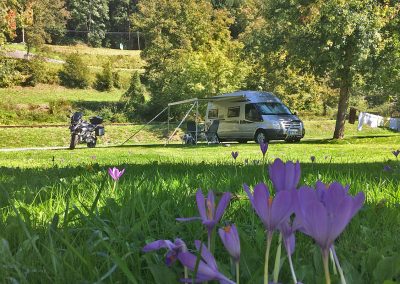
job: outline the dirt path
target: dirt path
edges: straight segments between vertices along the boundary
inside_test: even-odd
[[[13,152],[30,151],[34,151],[39,150],[37,151],[46,150],[66,150],[70,148],[68,147],[63,147],[60,146],[56,147],[38,147],[20,148],[4,148],[0,149],[0,152]]]
[[[29,57],[27,57],[27,55],[25,51],[21,51],[18,50],[10,52],[5,52],[4,55],[8,57],[23,59],[27,59],[29,60],[37,56],[37,55],[30,53]],[[66,61],[54,59],[48,58],[46,58],[40,57],[45,60],[44,61],[52,63],[60,64],[64,64],[65,62]]]

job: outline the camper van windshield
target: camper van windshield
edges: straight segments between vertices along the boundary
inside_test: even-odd
[[[291,113],[289,109],[284,105],[282,103],[272,102],[264,102],[262,103],[257,103],[256,105],[258,110],[261,115],[290,115]]]

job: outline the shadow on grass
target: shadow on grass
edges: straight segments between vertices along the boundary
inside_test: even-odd
[[[226,190],[234,192],[241,189],[241,185],[245,183],[254,185],[259,182],[268,180],[268,171],[265,167],[252,161],[248,164],[218,163],[210,163],[202,162],[195,164],[187,162],[169,163],[155,161],[145,164],[125,163],[119,166],[127,169],[122,181],[130,182],[144,177],[155,182],[159,179],[168,182],[174,182],[178,187],[181,182],[193,190],[199,187],[204,188],[215,188],[219,190]],[[96,183],[99,173],[106,174],[107,169],[116,165],[100,165],[96,163],[87,163],[74,167],[64,167],[60,161],[54,167],[45,169],[30,169],[7,167],[0,167],[0,180],[3,188],[9,193],[10,197],[25,203],[38,202],[44,202],[52,197],[52,191],[53,187],[59,187],[58,191],[67,189],[69,184],[78,185],[84,181]],[[392,184],[394,192],[388,192],[400,201],[400,190],[398,182],[398,169],[395,161],[366,163],[327,163],[301,163],[302,179],[299,184],[315,184],[318,178],[325,182],[339,181],[344,184],[351,184],[355,191],[365,190],[365,186],[371,187]],[[8,199],[1,198],[0,206],[7,206],[4,202]],[[384,171],[384,166],[391,165],[392,170]],[[172,145],[168,147],[180,148],[180,145]],[[148,145],[145,147],[160,147],[157,145]]]
[[[28,208],[35,208],[32,212],[19,205],[18,210],[21,220],[11,217],[0,223],[0,234],[10,242],[11,249],[19,252],[18,270],[29,266],[31,283],[39,283],[45,279],[53,283],[72,283],[79,279],[82,283],[105,282],[98,280],[106,274],[109,282],[128,283],[132,276],[140,283],[177,283],[182,271],[179,264],[168,270],[160,253],[142,254],[141,249],[146,243],[158,239],[172,239],[179,236],[192,248],[194,239],[205,238],[205,231],[199,222],[181,224],[175,221],[176,217],[198,216],[194,194],[199,187],[206,191],[211,188],[216,192],[230,191],[240,196],[233,200],[222,220],[236,222],[240,229],[242,253],[241,262],[243,283],[260,283],[262,278],[263,253],[265,242],[264,229],[252,210],[242,190],[242,184],[247,182],[251,187],[267,178],[265,169],[259,165],[208,164],[172,163],[155,162],[143,165],[127,163],[123,166],[126,170],[115,191],[111,190],[112,183],[106,172],[111,165],[98,165],[42,169],[38,170],[1,167],[1,208],[8,206],[8,195],[17,204],[26,204]],[[383,283],[382,279],[375,279],[374,268],[387,256],[400,249],[400,243],[392,241],[399,232],[399,226],[393,226],[400,218],[399,209],[381,202],[370,202],[362,209],[335,244],[347,277],[351,277],[351,283]],[[302,184],[313,185],[318,177],[327,183],[337,179],[342,183],[352,182],[352,192],[362,190],[367,191],[383,182],[387,189],[399,192],[396,174],[382,172],[384,163],[337,164],[302,163]],[[322,283],[321,255],[311,240],[303,235],[297,233],[294,259],[299,278],[304,283]],[[215,254],[221,268],[229,274],[229,266],[223,263],[230,261],[217,238]],[[34,207],[47,203],[54,204],[65,202],[70,210],[65,210],[65,206],[47,207],[50,212],[42,215],[43,207]],[[290,283],[288,264],[283,264],[280,281],[284,283]],[[0,267],[1,274],[21,280],[13,269]],[[104,185],[100,205],[91,209],[98,192]],[[47,225],[36,225],[35,220],[45,218]],[[26,232],[39,238],[34,241],[26,237]],[[29,246],[34,243],[39,248],[37,253]],[[39,271],[46,271],[45,275]]]

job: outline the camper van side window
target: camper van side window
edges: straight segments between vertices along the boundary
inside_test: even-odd
[[[232,107],[228,108],[228,112],[227,115],[228,119],[230,117],[239,117],[240,113],[240,108],[239,106],[237,107]]]
[[[218,109],[210,109],[208,113],[208,117],[209,119],[218,118]]]

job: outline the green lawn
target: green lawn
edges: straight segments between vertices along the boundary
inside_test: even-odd
[[[223,219],[233,221],[238,225],[241,237],[241,283],[261,283],[265,244],[264,231],[243,193],[242,183],[253,186],[261,180],[269,183],[265,165],[254,163],[262,157],[257,144],[233,144],[229,146],[190,146],[174,145],[165,147],[157,145],[49,151],[30,151],[14,153],[0,153],[0,238],[2,238],[0,260],[0,283],[15,278],[18,282],[41,283],[103,282],[110,283],[177,283],[182,271],[179,264],[168,270],[164,264],[163,253],[142,254],[141,248],[147,243],[156,239],[172,239],[179,235],[192,248],[194,239],[204,239],[205,232],[199,223],[182,224],[175,221],[176,217],[197,216],[194,194],[199,187],[206,191],[213,188],[216,192],[229,191],[240,197],[234,200]],[[380,283],[397,275],[384,269],[386,263],[396,260],[400,245],[398,241],[400,216],[397,206],[400,202],[399,165],[391,152],[400,142],[400,136],[374,138],[350,138],[342,142],[310,141],[298,144],[271,143],[268,152],[268,161],[276,157],[301,161],[302,170],[301,185],[313,185],[318,180],[329,182],[337,181],[351,185],[351,194],[361,191],[366,193],[366,205],[336,242],[336,248],[349,283]],[[294,261],[298,277],[304,283],[322,283],[320,252],[307,237],[298,232]],[[229,276],[229,261],[220,241],[216,239],[215,255],[223,272]],[[107,168],[114,166],[127,169],[116,189],[112,191],[112,183],[106,173]],[[284,259],[280,281],[290,283],[288,264]],[[230,151],[239,151],[239,156],[235,164]],[[387,172],[383,171],[384,165],[390,165],[394,170]],[[276,241],[275,237],[271,259],[275,256]],[[316,163],[310,163],[310,155],[316,156]]]
[[[101,92],[91,89],[70,89],[55,85],[41,85],[34,87],[17,87],[4,89],[0,88],[0,98],[3,103],[16,104],[45,104],[55,100],[82,101],[109,102],[118,101],[123,92],[122,90],[114,90],[110,92]]]
[[[331,120],[324,120],[320,121],[305,121],[306,135],[300,144],[301,145],[317,139],[327,147],[330,145],[340,145],[344,144],[352,145],[353,143],[362,144],[374,150],[376,147],[375,142],[380,140],[385,141],[390,147],[384,149],[395,148],[400,135],[391,131],[385,129],[364,127],[362,131],[357,131],[356,125],[346,124],[346,138],[342,141],[332,141],[328,140],[332,137],[335,122]],[[0,148],[40,147],[55,146],[68,146],[70,137],[68,127],[33,128],[0,128],[0,136],[4,138],[0,142]],[[105,125],[106,133],[99,141],[99,146],[119,145],[127,139],[135,132],[142,127],[142,125],[124,126]],[[134,137],[128,144],[144,144],[153,143],[164,144],[166,137],[167,127],[164,123],[163,125],[154,125],[145,128]],[[175,140],[179,142],[182,131],[179,131]],[[68,124],[68,118],[64,116],[62,123]],[[296,146],[295,144],[288,144],[290,148]],[[39,139],[42,137],[46,137],[46,139]],[[279,144],[286,144],[279,141]]]
[[[241,283],[262,283],[265,245],[265,233],[260,221],[251,208],[242,188],[243,182],[253,186],[262,180],[271,186],[268,178],[267,165],[263,164],[259,147],[256,143],[186,146],[175,142],[165,147],[161,145],[163,131],[159,127],[143,133],[129,146],[101,147],[121,144],[138,126],[116,127],[106,126],[107,137],[98,148],[90,149],[84,147],[71,150],[0,152],[0,283],[8,283],[10,279],[23,283],[179,283],[183,269],[177,264],[168,269],[164,263],[165,252],[143,254],[140,249],[152,240],[183,238],[191,249],[195,239],[206,239],[206,232],[199,222],[177,223],[174,218],[198,216],[194,195],[197,189],[232,192],[235,196],[222,220],[237,223],[241,239]],[[355,126],[347,125],[346,139],[339,141],[331,140],[333,121],[307,121],[307,138],[296,144],[270,142],[266,164],[278,157],[284,160],[299,160],[301,164],[300,185],[313,186],[318,179],[328,183],[335,181],[350,185],[351,195],[363,191],[366,195],[366,204],[336,241],[336,249],[348,283],[395,283],[400,280],[399,261],[400,243],[396,240],[400,233],[400,163],[391,152],[400,146],[400,135],[386,130],[365,128],[358,133]],[[293,259],[298,279],[305,283],[323,283],[323,276],[320,252],[309,238],[296,232],[296,246]],[[13,138],[4,139],[8,145],[19,143],[38,146],[57,141],[64,145],[68,143],[67,129],[35,129],[15,130]],[[228,256],[217,236],[215,242],[215,254],[220,270],[232,280]],[[126,169],[115,191],[106,169],[114,166]],[[281,283],[291,283],[287,258],[283,257],[282,269],[279,279]],[[270,260],[272,266],[278,241],[275,234]],[[0,136],[8,135],[14,129],[1,129]],[[235,163],[231,155],[231,151],[238,151],[239,155]],[[333,283],[340,283],[332,271]],[[310,156],[316,156],[315,163],[311,163]],[[391,166],[391,171],[384,171],[384,166]]]

